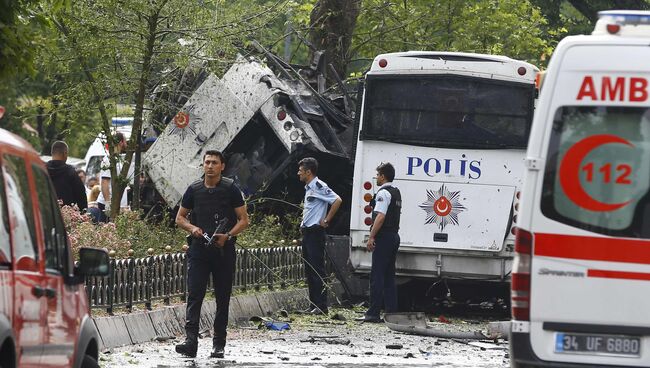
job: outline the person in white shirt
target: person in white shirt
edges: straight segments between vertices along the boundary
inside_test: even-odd
[[[101,166],[103,170],[100,173],[100,180],[101,192],[97,200],[98,206],[101,210],[106,212],[106,208],[110,208],[112,190],[111,181],[110,162],[107,155],[102,162]],[[121,154],[125,152],[127,145],[126,138],[121,132],[117,132],[113,137],[114,141],[118,142],[116,148],[116,153]],[[127,189],[123,193],[120,203],[120,208],[128,208],[127,193]],[[122,169],[122,162],[118,160],[116,168],[118,174]],[[132,170],[129,171],[129,176],[131,176]]]
[[[364,316],[356,320],[363,322],[381,322],[380,311],[383,305],[386,313],[397,312],[397,296],[395,280],[395,265],[398,249],[400,244],[399,227],[402,203],[400,190],[392,184],[395,176],[395,169],[391,163],[382,163],[377,168],[376,182],[380,187],[371,202],[373,223],[367,244],[367,249],[372,252],[372,262],[370,278],[370,306]]]

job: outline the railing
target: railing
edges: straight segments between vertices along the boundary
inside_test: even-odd
[[[171,298],[178,297],[186,299],[187,259],[185,253],[168,253],[163,255],[150,256],[142,258],[112,259],[110,263],[111,271],[107,277],[90,277],[85,280],[86,291],[92,308],[105,308],[110,315],[115,307],[124,307],[130,312],[135,304],[142,304],[150,310],[154,301],[161,300],[169,306]],[[301,248],[296,246],[267,248],[237,249],[236,267],[233,284],[233,288],[245,290],[250,288],[257,289],[263,286],[273,289],[277,286],[282,288],[305,280]],[[212,278],[209,279],[208,290],[212,290]]]

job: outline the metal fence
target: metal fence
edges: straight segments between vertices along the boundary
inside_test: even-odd
[[[111,271],[107,277],[88,277],[85,282],[86,290],[92,308],[105,308],[109,314],[116,307],[125,307],[130,312],[135,304],[144,304],[145,308],[151,309],[152,302],[161,300],[166,304],[170,304],[170,299],[177,296],[186,299],[187,258],[185,253],[170,253],[166,254],[140,258],[112,259],[110,263]],[[233,287],[237,289],[258,289],[263,286],[273,289],[277,286],[282,287],[305,280],[301,246],[246,249],[238,248]],[[209,290],[213,289],[211,277],[208,286]]]

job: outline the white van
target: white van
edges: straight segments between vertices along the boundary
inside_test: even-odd
[[[85,169],[87,177],[96,176],[101,172],[102,168],[101,168],[104,158],[108,156],[107,144],[105,134],[100,132],[89,147],[84,158],[85,162]],[[126,140],[130,139],[132,128],[132,122],[133,118],[112,118],[112,133],[119,132],[124,134]]]
[[[513,367],[650,367],[650,53],[650,12],[624,11],[599,12],[600,18],[592,35],[568,37],[560,42],[550,62],[533,122],[527,153],[525,178],[521,199],[512,278],[512,310],[511,361]]]

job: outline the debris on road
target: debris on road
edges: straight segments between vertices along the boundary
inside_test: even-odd
[[[490,338],[479,331],[474,331],[470,332],[462,331],[452,331],[434,328],[427,324],[427,319],[424,313],[418,312],[416,313],[388,313],[384,315],[385,324],[392,330],[405,333],[426,336],[459,339],[473,339],[486,340]]]
[[[384,347],[386,347],[386,349],[398,350],[403,348],[403,345],[401,344],[388,344]]]
[[[350,339],[345,339],[341,338],[338,336],[310,336],[306,339],[299,340],[302,342],[307,342],[311,343],[320,342],[324,342],[328,344],[335,345],[348,345],[351,343]]]

